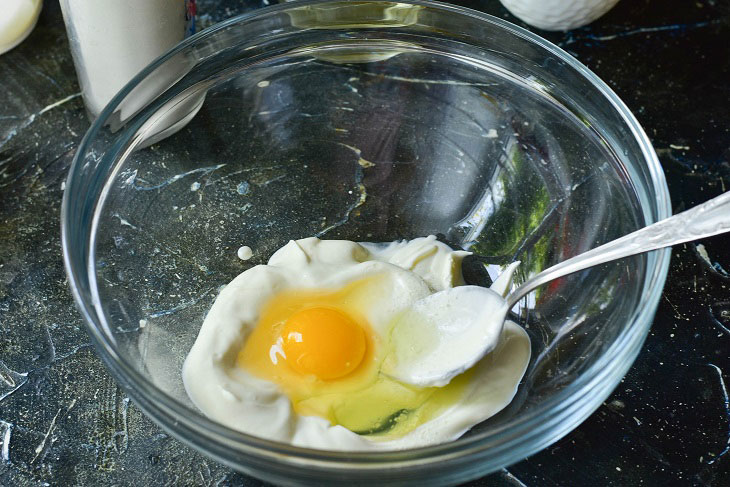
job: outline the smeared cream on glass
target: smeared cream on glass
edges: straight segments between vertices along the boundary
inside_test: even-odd
[[[530,340],[522,328],[507,321],[496,348],[471,368],[443,387],[422,388],[400,383],[380,371],[390,352],[390,333],[397,316],[420,299],[450,287],[462,285],[461,261],[468,252],[454,251],[432,236],[387,244],[360,243],[310,238],[290,242],[271,257],[267,265],[258,265],[241,274],[222,290],[206,318],[183,367],[183,379],[189,397],[205,414],[224,425],[249,434],[304,447],[347,451],[407,449],[454,440],[510,403],[530,359]]]

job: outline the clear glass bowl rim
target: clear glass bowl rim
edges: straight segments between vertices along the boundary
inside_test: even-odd
[[[76,262],[70,250],[78,239],[70,225],[69,201],[89,147],[115,109],[139,82],[177,53],[223,29],[257,18],[290,9],[310,5],[349,3],[341,0],[306,0],[266,7],[225,20],[190,37],[151,63],[126,85],[105,108],[82,139],[70,169],[61,209],[61,233],[64,262],[73,295],[97,351],[114,376],[143,410],[175,437],[205,452],[211,444],[231,449],[236,455],[245,454],[277,462],[287,461],[296,466],[338,470],[360,470],[411,467],[425,467],[430,464],[471,457],[497,465],[494,469],[521,459],[541,449],[565,435],[597,408],[616,386],[634,361],[647,335],[660,298],[668,270],[671,249],[654,251],[654,263],[647,268],[640,304],[631,321],[602,357],[569,386],[547,401],[494,430],[440,445],[401,451],[371,452],[334,452],[305,449],[267,440],[235,431],[210,420],[167,395],[120,357],[112,340],[102,330],[96,317],[97,303],[85,296],[81,289],[89,287],[93,260],[86,256],[87,262]],[[657,221],[671,216],[671,204],[663,171],[650,141],[634,116],[608,85],[581,63],[559,47],[525,29],[493,16],[464,7],[427,0],[384,1],[380,0],[358,0],[351,3],[402,4],[419,5],[451,14],[472,17],[539,46],[580,73],[606,98],[620,115],[641,149],[650,177],[655,199]],[[235,467],[241,465],[230,456],[212,454],[217,459]],[[566,420],[571,414],[576,415],[567,427],[557,429],[553,423]],[[93,242],[93,230],[88,237]],[[534,440],[525,442],[527,435]]]

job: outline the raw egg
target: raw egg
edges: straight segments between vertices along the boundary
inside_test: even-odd
[[[390,351],[387,340],[377,334],[366,318],[368,307],[377,306],[373,299],[382,295],[382,289],[387,286],[388,276],[373,276],[357,280],[337,290],[289,290],[276,295],[263,307],[260,319],[241,351],[238,360],[241,367],[261,378],[278,384],[289,398],[297,414],[318,416],[362,434],[384,434],[389,436],[412,429],[437,414],[445,407],[458,400],[469,378],[469,374],[445,388],[420,388],[400,383],[379,372],[383,361]]]

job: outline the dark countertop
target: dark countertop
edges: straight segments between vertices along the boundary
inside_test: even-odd
[[[263,485],[199,455],[158,429],[121,391],[94,353],[68,288],[61,260],[59,212],[65,176],[78,143],[88,127],[57,1],[47,0],[36,31],[20,46],[0,58],[0,485]],[[479,486],[612,485],[730,485],[730,407],[727,387],[730,382],[730,237],[722,236],[675,248],[667,284],[649,338],[629,374],[599,410],[573,432],[540,453],[469,485]],[[639,119],[654,144],[667,176],[675,213],[730,189],[730,0],[625,0],[594,25],[566,33],[540,33],[570,52],[611,85]],[[252,1],[198,0],[202,22],[207,24],[262,5]],[[514,21],[496,0],[457,2]]]

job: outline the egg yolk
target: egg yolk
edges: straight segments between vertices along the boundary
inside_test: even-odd
[[[282,347],[288,366],[303,374],[311,374],[323,380],[336,379],[347,375],[357,368],[364,358],[366,347],[366,339],[364,330],[345,314],[335,309],[320,307],[315,307],[298,311],[288,318],[282,330],[283,343]]]
[[[372,380],[377,372],[376,365],[379,360],[380,339],[372,328],[363,311],[372,305],[372,298],[378,294],[379,278],[369,277],[346,285],[338,289],[289,289],[276,294],[261,308],[258,322],[247,338],[238,355],[238,362],[241,367],[259,377],[276,382],[284,389],[295,405],[301,400],[325,392],[353,390]]]

